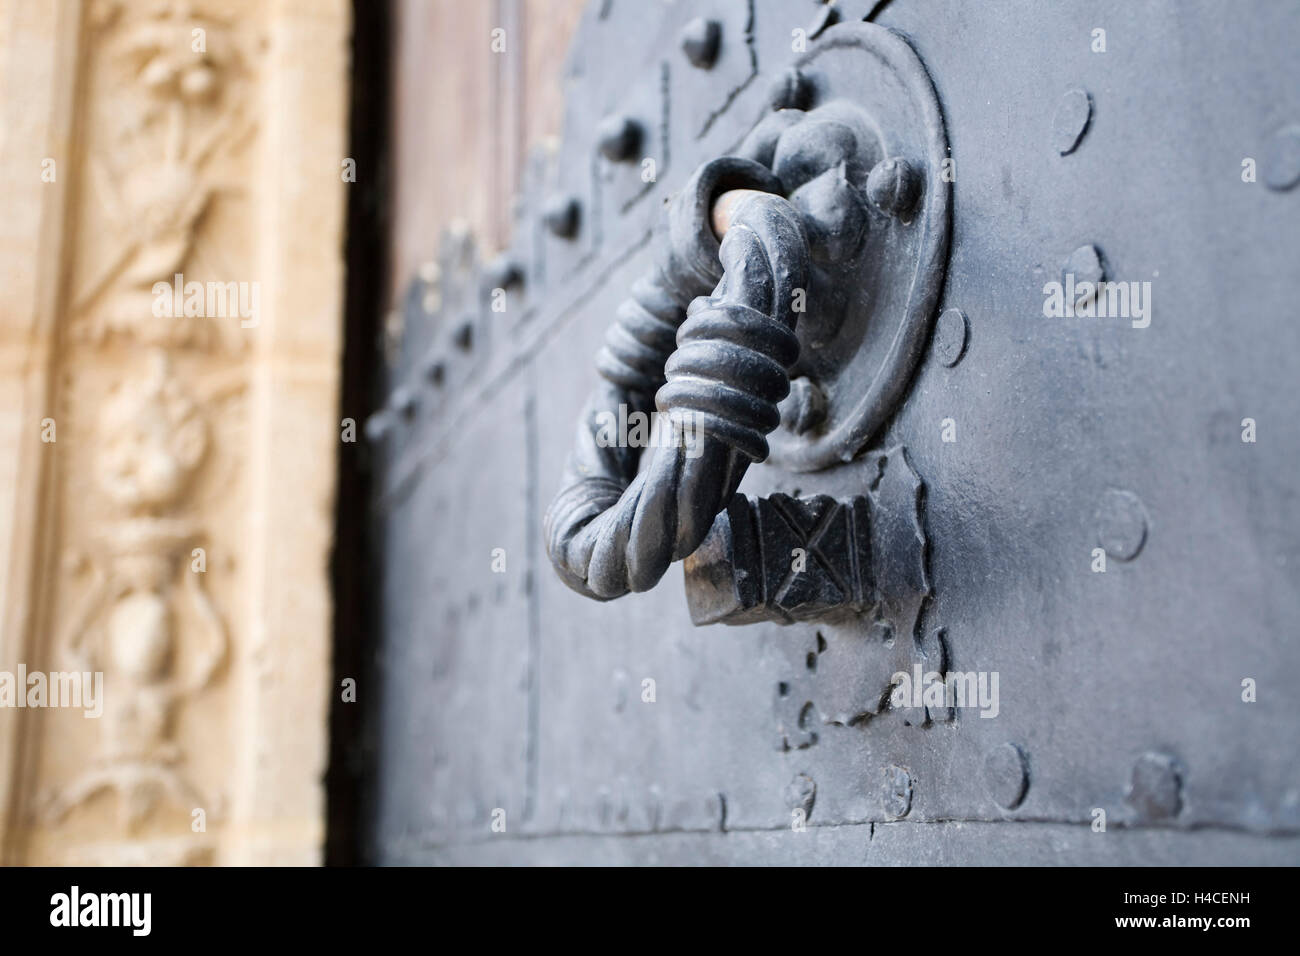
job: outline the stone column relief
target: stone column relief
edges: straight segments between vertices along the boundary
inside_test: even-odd
[[[8,301],[0,313],[0,674],[82,674],[86,699],[101,686],[94,708],[57,706],[53,675],[43,705],[14,680],[9,685],[25,706],[0,696],[0,857],[3,864],[312,864],[322,856],[328,706],[331,698],[329,565],[336,461],[343,432],[337,405],[342,316],[349,6],[341,0],[138,0],[0,0],[0,151],[7,210],[0,267]]]

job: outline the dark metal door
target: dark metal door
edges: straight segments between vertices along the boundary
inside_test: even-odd
[[[483,263],[468,238],[445,241],[436,289],[413,277],[384,410],[372,422],[380,619],[374,650],[368,852],[374,862],[1258,863],[1300,861],[1300,737],[1290,692],[1300,679],[1300,550],[1297,260],[1300,255],[1300,8],[1280,3],[1221,4],[739,0],[674,5],[606,0],[589,8],[571,53],[563,144],[530,158],[508,253]],[[672,295],[636,285],[676,241],[656,231],[670,197],[689,194],[695,172],[720,157],[744,157],[753,186],[799,212],[809,278],[787,396],[736,491],[735,441],[701,483],[610,518],[610,536],[564,551],[631,484],[647,497],[697,466],[626,455],[630,413],[657,411],[613,370],[628,300],[673,312]],[[758,406],[718,406],[722,385],[758,389],[755,367],[738,360],[680,403],[719,416],[718,433]],[[721,323],[779,311],[723,292],[712,303]],[[593,439],[591,395],[612,396],[613,447]],[[613,600],[608,580],[649,587],[645,566],[663,558],[658,585]],[[696,523],[690,558],[656,545]],[[755,252],[731,264],[730,290],[759,267]],[[831,126],[857,130],[842,156]]]

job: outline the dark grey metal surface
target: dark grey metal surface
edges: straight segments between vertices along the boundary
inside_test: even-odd
[[[830,25],[822,5],[793,0],[662,5],[612,0],[591,7],[574,46],[564,146],[532,163],[513,247],[501,261],[480,265],[470,242],[445,242],[438,295],[413,282],[385,414],[375,424],[382,619],[375,640],[368,848],[375,862],[1050,862],[1300,862],[1300,729],[1290,691],[1300,680],[1299,398],[1294,385],[1300,232],[1296,126],[1300,121],[1300,8],[1290,4],[1137,3],[887,3],[872,19],[906,37],[935,86],[951,155],[951,249],[926,348],[890,414],[853,461],[824,467],[779,456],[750,468],[740,490],[749,495],[910,501],[921,568],[910,604],[810,623],[693,627],[678,564],[654,590],[598,604],[564,587],[546,560],[541,516],[557,491],[583,402],[596,380],[592,359],[621,302],[652,260],[652,227],[664,202],[703,161],[735,152],[775,103],[811,106],[851,63],[788,73],[874,6],[842,0]],[[997,676],[997,713],[892,696],[891,680],[915,666],[937,673]],[[1139,282],[1146,315],[1048,317],[1051,286],[1069,281]],[[646,183],[628,149],[656,159],[657,181]],[[718,21],[716,51],[710,44],[695,16]],[[890,182],[875,183],[870,195],[889,202]]]

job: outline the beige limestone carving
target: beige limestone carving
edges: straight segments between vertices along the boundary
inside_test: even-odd
[[[103,717],[65,709],[0,709],[0,863],[310,864],[321,859],[328,704],[331,696],[328,569],[339,424],[337,385],[342,316],[342,246],[349,7],[340,0],[0,0],[0,170],[10,222],[0,230],[0,278],[13,290],[0,320],[0,669],[103,672]],[[198,298],[198,315],[160,309],[160,285],[193,283],[235,296]],[[240,287],[260,291],[256,322],[238,311]]]

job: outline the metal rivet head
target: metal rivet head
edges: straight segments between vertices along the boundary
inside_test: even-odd
[[[487,268],[484,274],[485,285],[490,289],[497,288],[508,288],[523,281],[523,270],[517,262],[506,254],[502,254],[494,259]]]
[[[1269,140],[1263,156],[1263,174],[1266,185],[1271,189],[1279,191],[1289,190],[1300,182],[1300,126],[1292,125],[1276,132]]]
[[[597,129],[597,140],[599,150],[603,156],[612,161],[629,161],[637,155],[642,139],[642,129],[639,123],[628,115],[612,115],[602,120]]]
[[[687,23],[681,34],[681,47],[690,62],[697,68],[710,69],[716,61],[720,46],[721,32],[721,24],[715,20],[698,17]]]
[[[1090,283],[1082,292],[1076,292],[1074,306],[1081,306],[1098,293],[1098,285],[1106,276],[1105,260],[1100,250],[1094,245],[1089,244],[1079,247],[1072,252],[1063,265],[1061,272],[1062,283],[1067,289],[1072,288],[1077,289],[1081,283]]]
[[[810,81],[798,68],[790,68],[777,77],[769,89],[769,103],[774,110],[789,109],[805,109],[811,104],[813,88]]]
[[[1053,144],[1060,155],[1067,155],[1074,152],[1089,126],[1092,110],[1091,96],[1084,90],[1075,88],[1066,92],[1059,101],[1053,118],[1052,129]]]
[[[577,234],[580,216],[579,202],[573,196],[557,195],[548,200],[542,213],[542,219],[547,229],[553,234],[562,238],[571,238]]]
[[[364,427],[365,437],[372,443],[377,443],[383,440],[390,433],[392,425],[388,415],[382,412],[377,412],[368,418]]]
[[[423,369],[423,374],[426,380],[436,387],[440,387],[443,383],[445,379],[445,366],[441,360],[431,359],[425,365]]]
[[[466,319],[456,330],[453,337],[453,341],[457,348],[468,353],[473,347],[474,334],[473,319]]]
[[[1023,802],[1029,786],[1027,763],[1023,751],[1015,744],[1009,742],[996,747],[987,754],[984,763],[984,779],[987,790],[996,803],[1004,810],[1014,810]]]
[[[868,177],[867,188],[868,199],[883,213],[904,220],[908,218],[919,197],[920,189],[919,176],[907,161],[900,157],[892,157],[875,164]]]
[[[884,769],[884,780],[882,790],[882,807],[886,815],[895,819],[904,818],[910,811],[912,800],[912,781],[908,772],[903,768],[891,765]]]
[[[1129,561],[1137,556],[1144,545],[1148,528],[1146,511],[1140,499],[1134,493],[1109,488],[1103,495],[1096,512],[1096,522],[1098,542],[1110,557],[1123,561]]]
[[[969,333],[969,325],[964,313],[958,309],[947,309],[939,317],[936,324],[932,349],[937,360],[946,367],[954,367],[964,355]]]
[[[414,415],[418,402],[415,392],[406,386],[399,386],[391,393],[388,404],[391,408],[405,419],[411,419]]]
[[[1164,820],[1176,817],[1182,810],[1182,775],[1175,760],[1166,754],[1156,753],[1146,753],[1135,762],[1126,799],[1143,820]]]

